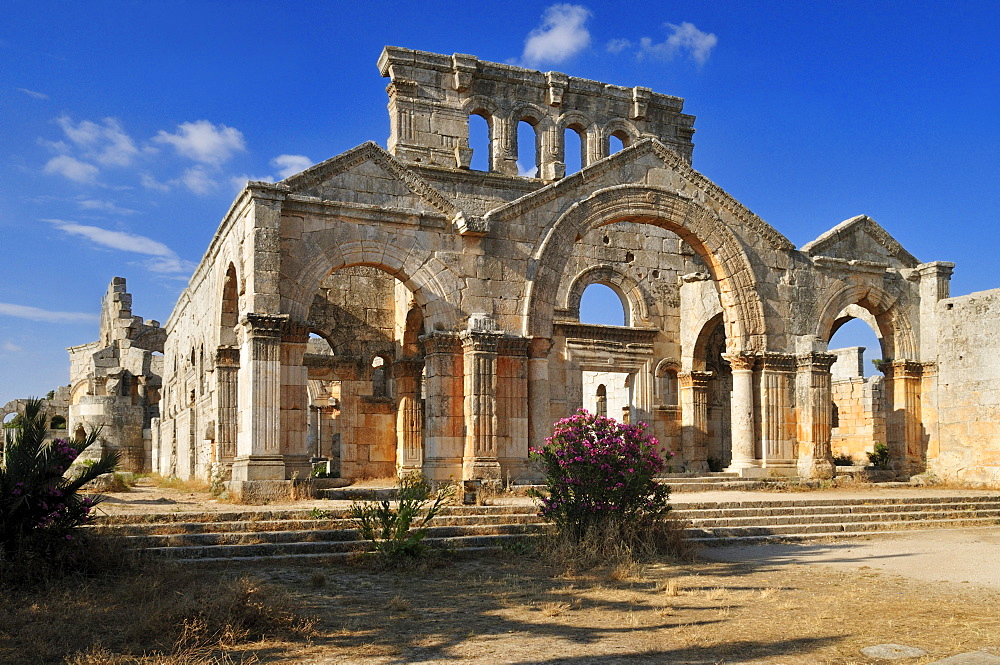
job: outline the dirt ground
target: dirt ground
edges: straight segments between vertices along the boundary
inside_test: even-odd
[[[309,637],[253,642],[227,648],[220,662],[317,664],[494,663],[592,664],[633,663],[784,665],[873,665],[887,662],[863,656],[861,648],[890,642],[924,649],[928,655],[896,662],[920,665],[981,648],[1000,655],[1000,589],[963,580],[941,581],[877,567],[877,561],[908,558],[904,551],[880,558],[857,549],[883,542],[876,538],[814,544],[809,551],[852,552],[850,565],[836,566],[787,554],[770,557],[763,548],[729,561],[663,561],[569,576],[530,551],[509,551],[477,558],[443,558],[410,570],[382,570],[369,565],[192,567],[186,574],[221,578],[248,576],[271,586],[290,600],[296,613],[317,620]],[[237,507],[182,488],[141,488],[115,496],[102,507],[110,512],[152,511],[231,510]],[[908,532],[908,539],[930,534],[943,554],[936,565],[948,566],[947,549],[936,532]],[[979,563],[981,567],[1000,567],[993,555]],[[316,501],[294,506],[330,506],[332,502]],[[101,643],[100,633],[88,638]]]

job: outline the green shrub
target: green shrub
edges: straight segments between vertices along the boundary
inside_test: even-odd
[[[531,450],[532,457],[543,464],[545,471],[545,492],[534,494],[541,502],[540,514],[553,522],[564,538],[577,542],[583,540],[592,529],[606,529],[610,521],[624,525],[625,531],[639,537],[642,532],[648,532],[669,510],[669,487],[655,481],[655,476],[663,470],[664,462],[656,452],[657,440],[646,432],[646,424],[624,424],[609,418],[595,415],[581,409],[578,413],[555,423],[554,432],[543,448]]]
[[[855,463],[854,458],[849,454],[838,454],[833,456],[833,461],[836,466],[853,466]]]
[[[41,400],[33,399],[27,402],[23,416],[18,419],[17,425],[5,431],[4,455],[0,465],[0,546],[5,557],[23,554],[42,555],[73,540],[72,530],[87,521],[97,499],[77,495],[81,487],[100,475],[113,472],[119,458],[117,452],[105,451],[99,460],[90,465],[80,465],[69,478],[65,475],[79,455],[96,441],[98,432],[94,431],[81,442],[59,439],[46,443],[46,417],[41,410]]]
[[[417,557],[426,553],[426,544],[422,542],[429,528],[429,523],[437,514],[445,501],[455,494],[455,486],[450,483],[441,487],[436,493],[432,493],[430,484],[420,473],[403,475],[398,482],[398,504],[394,509],[389,500],[358,502],[351,505],[350,512],[363,538],[370,542],[372,550],[392,561],[407,557]]]
[[[873,452],[867,452],[867,454],[870,464],[879,469],[890,469],[891,455],[888,446],[882,443],[875,443]]]

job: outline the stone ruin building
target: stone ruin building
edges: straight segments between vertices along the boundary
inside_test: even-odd
[[[368,142],[277,183],[249,182],[230,208],[164,328],[132,316],[124,281],[116,278],[105,298],[100,341],[70,350],[73,368],[70,426],[101,424],[134,466],[184,478],[228,474],[234,485],[308,476],[317,459],[342,478],[379,477],[419,469],[431,479],[522,479],[530,476],[529,446],[542,444],[553,422],[582,406],[619,418],[647,422],[678,470],[701,472],[720,467],[748,476],[832,476],[832,450],[862,458],[875,442],[887,442],[901,477],[930,470],[944,477],[970,481],[1000,480],[1000,340],[988,322],[1000,313],[1000,290],[949,298],[950,262],[919,262],[870,217],[847,220],[800,248],[692,167],[694,120],[677,97],[481,60],[387,47],[377,63],[388,84],[390,132],[386,149]],[[852,317],[867,321],[880,337],[880,378],[860,376],[857,350],[829,351],[832,333]],[[580,323],[581,295],[592,283],[609,286],[625,304],[625,326]],[[470,146],[470,119],[488,125],[488,145]],[[470,169],[473,150],[488,151],[488,171]],[[534,145],[517,144],[522,122],[533,128]],[[567,144],[579,144],[580,164],[566,164]],[[519,176],[518,161],[536,164],[535,177]]]

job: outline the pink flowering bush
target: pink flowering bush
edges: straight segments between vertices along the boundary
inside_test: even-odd
[[[80,488],[98,476],[113,471],[118,462],[118,453],[106,452],[96,462],[67,477],[66,472],[81,453],[96,441],[97,432],[93,432],[81,442],[58,440],[46,443],[46,415],[42,413],[40,400],[29,400],[22,415],[14,427],[5,429],[3,451],[0,460],[0,547],[4,558],[26,553],[43,553],[73,541],[72,529],[88,521],[95,502],[94,498],[78,496]]]
[[[609,418],[595,415],[581,409],[576,414],[555,423],[553,435],[547,439],[544,448],[531,450],[532,458],[541,462],[545,470],[545,491],[536,495],[541,501],[540,514],[555,523],[560,532],[574,542],[582,540],[596,527],[605,528],[610,523],[627,524],[637,530],[653,527],[668,511],[669,487],[655,482],[654,477],[664,469],[665,462],[656,452],[657,440],[646,432],[646,424],[624,424]]]

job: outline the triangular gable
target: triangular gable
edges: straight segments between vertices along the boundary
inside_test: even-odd
[[[290,188],[290,193],[325,200],[376,206],[387,209],[434,213],[452,218],[459,212],[457,207],[427,182],[374,142],[367,142],[281,181]]]
[[[593,191],[594,182],[603,176],[635,162],[648,155],[655,155],[664,167],[678,172],[682,177],[725,206],[744,227],[760,236],[774,249],[793,250],[795,246],[787,238],[727,193],[720,187],[694,169],[676,153],[654,138],[647,138],[558,181],[492,211],[486,215],[487,224],[494,220],[500,221],[518,217],[555,199],[566,197],[577,200],[572,193],[579,189]]]
[[[904,249],[883,227],[866,215],[860,215],[844,221],[802,247],[802,251],[812,256],[826,256],[849,260],[859,260],[890,263],[895,262],[906,268],[913,268],[921,262]]]

